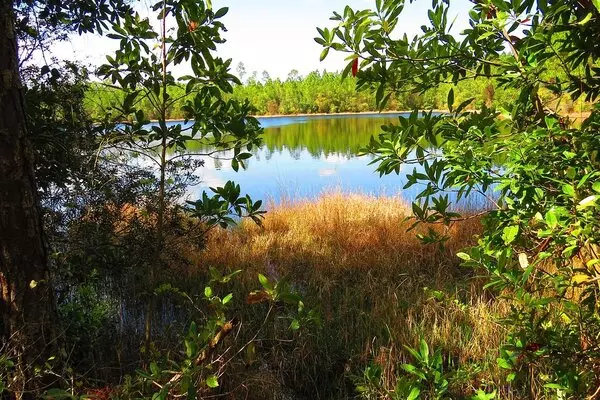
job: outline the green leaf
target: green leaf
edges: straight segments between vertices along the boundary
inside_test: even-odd
[[[381,83],[378,88],[376,92],[376,104],[381,106],[383,97],[384,96],[385,84]]]
[[[586,208],[595,206],[598,198],[600,196],[594,195],[587,197],[580,202],[577,207],[579,209],[584,209]]]
[[[512,243],[517,237],[519,232],[519,228],[518,224],[513,226],[505,227],[503,230],[502,238],[505,244],[507,245]]]
[[[290,325],[290,329],[296,331],[294,330],[298,330],[300,327],[300,323],[297,319],[293,319]]]
[[[233,294],[232,293],[228,294],[224,299],[223,297],[222,304],[225,305],[231,301],[233,297]]]
[[[448,108],[451,113],[453,111],[454,99],[454,91],[452,87],[448,93],[447,100],[447,102]]]
[[[420,355],[425,363],[428,363],[429,355],[429,348],[427,342],[423,339],[421,339],[420,344]]]
[[[594,13],[590,12],[577,24],[580,25],[584,25],[588,23],[592,18]]]
[[[158,375],[160,373],[160,369],[156,363],[154,362],[153,361],[150,365],[150,370],[153,375]]]
[[[498,366],[501,368],[510,370],[514,368],[513,367],[507,360],[502,358],[498,358],[497,361]]]
[[[545,215],[544,219],[548,226],[552,229],[556,228],[558,225],[558,217],[554,209],[550,209]]]
[[[259,281],[261,285],[264,289],[268,290],[272,290],[273,288],[272,284],[269,281],[267,277],[262,274],[259,273],[258,276]]]
[[[471,260],[471,258],[469,254],[463,252],[459,252],[456,256],[465,261],[467,261]]]
[[[186,351],[186,356],[189,358],[196,356],[197,347],[195,342],[191,340],[185,340],[184,345],[185,343]]]
[[[228,7],[224,7],[220,9],[215,13],[214,18],[216,19],[220,18],[224,16],[228,13],[229,9]]]
[[[419,388],[415,386],[415,387],[412,388],[407,398],[407,400],[415,400],[419,398],[421,392],[420,388]]]
[[[215,388],[219,386],[218,379],[215,375],[211,375],[206,379],[206,383],[209,388]]]
[[[207,286],[204,290],[204,296],[207,298],[211,298],[213,293],[211,287]]]
[[[570,197],[575,197],[575,190],[573,186],[573,185],[568,184],[564,184],[562,187],[562,192],[566,195]]]

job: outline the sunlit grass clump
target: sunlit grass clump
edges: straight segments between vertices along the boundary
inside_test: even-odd
[[[271,206],[262,226],[247,222],[232,230],[216,230],[211,233],[205,248],[196,261],[200,268],[213,266],[224,269],[244,269],[244,290],[255,284],[257,272],[274,279],[285,279],[304,297],[307,306],[318,308],[322,321],[321,327],[307,328],[291,343],[263,343],[261,359],[284,385],[306,395],[329,393],[333,396],[352,394],[352,377],[372,361],[380,364],[391,388],[395,383],[395,376],[401,363],[409,360],[403,346],[416,346],[423,337],[431,346],[442,349],[449,362],[477,370],[464,382],[453,382],[461,393],[481,385],[472,378],[496,379],[495,352],[504,334],[495,320],[502,310],[500,303],[485,294],[473,271],[463,269],[455,254],[461,249],[474,243],[480,230],[479,218],[474,218],[455,224],[448,233],[451,238],[442,246],[421,244],[416,235],[424,227],[408,232],[410,206],[400,198],[350,194],[337,191],[325,194],[316,200],[291,202]]]

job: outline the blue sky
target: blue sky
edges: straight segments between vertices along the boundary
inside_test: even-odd
[[[375,0],[213,0],[213,8],[229,7],[229,13],[222,19],[228,30],[224,35],[228,42],[218,47],[218,53],[222,58],[233,58],[234,73],[238,62],[244,62],[248,74],[256,70],[261,77],[263,71],[268,71],[271,77],[285,79],[292,69],[297,69],[302,76],[317,69],[331,71],[342,70],[345,64],[343,55],[332,53],[325,62],[319,62],[320,46],[312,40],[317,34],[316,27],[332,27],[334,22],[328,20],[334,10],[341,12],[347,4],[355,9],[374,8]],[[56,45],[52,51],[60,58],[75,59],[97,65],[105,60],[105,55],[115,51],[117,43],[109,39],[89,35],[84,37],[75,37],[69,42]],[[419,0],[414,3],[406,6],[397,29],[400,34],[405,32],[410,36],[420,32],[420,26],[427,23],[427,11],[431,4],[429,0]],[[453,0],[449,19],[456,17],[456,32],[466,27],[467,13],[470,3],[466,0]],[[143,15],[148,8],[149,2],[142,0],[137,7]]]

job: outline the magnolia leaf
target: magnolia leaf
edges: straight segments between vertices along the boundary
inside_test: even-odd
[[[448,93],[447,100],[447,105],[450,112],[454,111],[453,110],[454,100],[454,91],[452,87]]]

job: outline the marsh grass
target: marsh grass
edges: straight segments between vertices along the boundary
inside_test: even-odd
[[[390,389],[394,386],[401,362],[410,361],[404,346],[416,346],[422,337],[433,347],[442,349],[447,363],[465,372],[451,384],[453,392],[465,396],[490,381],[501,383],[501,375],[496,366],[497,349],[504,338],[504,330],[495,320],[505,312],[506,305],[483,290],[483,282],[473,270],[464,270],[455,254],[461,249],[475,243],[481,228],[477,217],[457,224],[449,230],[450,239],[442,246],[421,244],[415,236],[424,226],[408,233],[410,208],[401,198],[350,194],[337,191],[325,194],[316,200],[285,202],[272,206],[261,227],[245,222],[235,229],[212,231],[203,251],[193,261],[201,268],[216,267],[226,270],[243,269],[243,277],[236,291],[237,298],[250,288],[256,288],[256,274],[261,273],[273,279],[285,280],[304,297],[307,307],[316,307],[321,317],[321,325],[302,328],[296,333],[285,333],[286,320],[268,327],[267,339],[256,348],[260,362],[237,373],[237,379],[256,379],[252,371],[270,371],[272,378],[306,398],[345,398],[354,396],[352,377],[361,375],[363,368],[371,362],[379,363],[383,370],[382,383]],[[260,310],[241,306],[238,311],[242,321],[261,320]],[[237,340],[244,340],[243,331]]]

